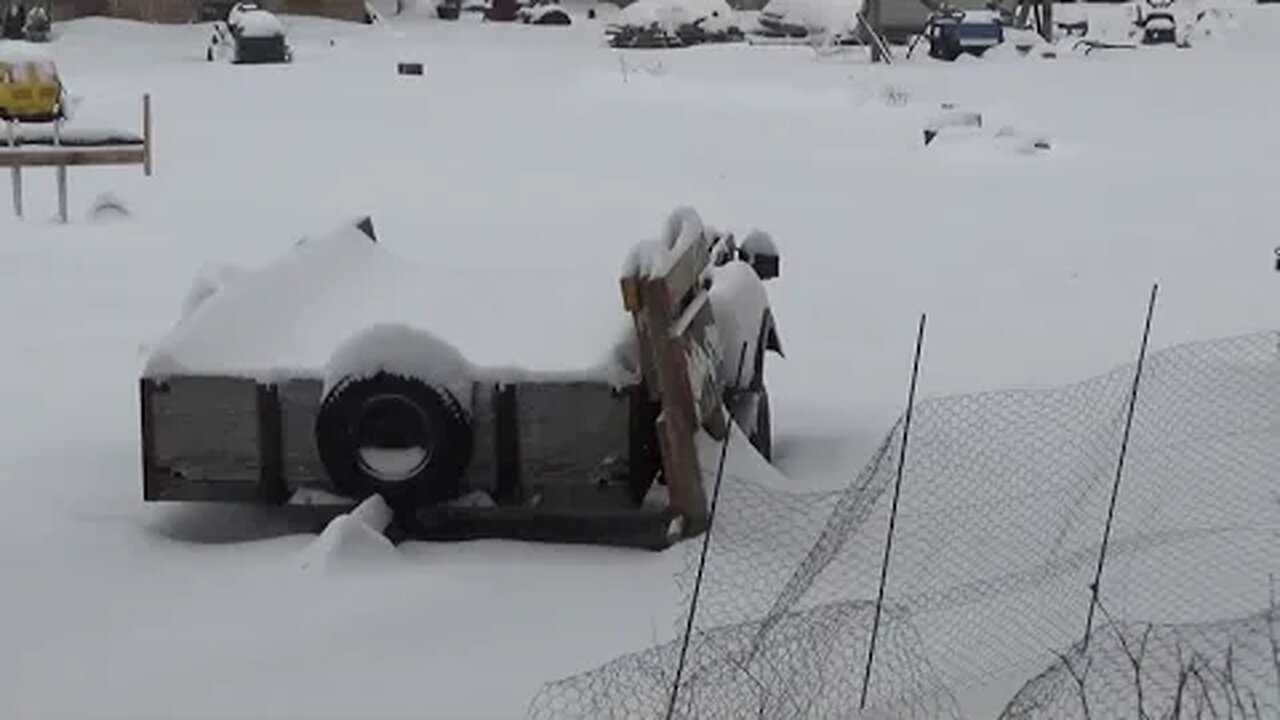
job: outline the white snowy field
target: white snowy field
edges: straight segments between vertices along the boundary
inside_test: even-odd
[[[799,489],[847,484],[903,406],[918,313],[930,313],[920,392],[926,395],[1073,382],[1133,359],[1150,283],[1162,284],[1152,345],[1275,328],[1280,274],[1275,272],[1275,158],[1280,156],[1279,7],[1235,6],[1235,20],[1189,48],[1023,58],[1005,52],[984,60],[868,66],[861,54],[821,58],[810,49],[742,46],[623,54],[603,47],[601,25],[538,28],[408,19],[371,27],[287,17],[297,62],[289,66],[239,67],[203,61],[208,26],[167,27],[94,19],[66,23],[50,49],[74,95],[78,124],[136,129],[142,92],[153,94],[157,173],[122,167],[71,172],[71,223],[56,224],[52,171],[28,171],[26,221],[0,208],[0,487],[0,715],[7,718],[518,717],[541,684],[671,636],[681,549],[656,553],[488,542],[364,547],[368,555],[308,565],[308,536],[262,511],[142,504],[137,379],[151,346],[172,326],[191,281],[207,261],[259,265],[287,251],[296,239],[370,213],[384,245],[422,270],[421,321],[479,363],[549,369],[593,361],[622,316],[616,278],[629,245],[657,233],[671,208],[691,204],[715,227],[770,230],[782,250],[782,277],[769,288],[787,357],[768,366],[779,467]],[[984,114],[981,133],[948,133],[926,149],[920,131],[944,102]],[[133,215],[104,221],[87,215],[93,198],[108,191],[121,199]],[[401,60],[423,60],[425,77],[395,76]],[[1020,153],[1025,136],[1048,137],[1049,152]],[[1002,697],[974,703],[974,717],[989,717]]]

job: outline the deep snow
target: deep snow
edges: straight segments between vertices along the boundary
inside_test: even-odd
[[[29,172],[24,223],[0,206],[0,326],[7,332],[0,375],[0,479],[7,497],[0,509],[0,715],[7,717],[517,717],[541,683],[670,636],[681,555],[484,542],[455,545],[403,544],[386,564],[334,563],[323,574],[303,570],[315,539],[281,517],[249,508],[147,507],[141,501],[136,380],[153,345],[178,319],[193,281],[209,263],[256,268],[285,252],[297,239],[372,213],[381,242],[415,264],[433,328],[478,364],[552,369],[603,353],[622,316],[617,270],[634,242],[659,235],[671,209],[689,204],[717,229],[767,228],[782,254],[782,277],[768,288],[788,358],[768,365],[778,467],[797,488],[846,484],[901,409],[918,312],[931,313],[920,390],[925,395],[1074,381],[1132,359],[1150,282],[1162,282],[1153,345],[1273,328],[1280,281],[1274,270],[1273,185],[1280,9],[1245,6],[1192,49],[1062,55],[1054,61],[999,52],[987,60],[868,67],[861,52],[823,57],[806,48],[720,47],[621,55],[602,47],[602,26],[579,18],[568,29],[405,20],[369,27],[285,16],[296,63],[245,68],[202,60],[208,26],[154,27],[100,18],[60,24],[50,51],[78,104],[76,123],[135,131],[143,91],[155,102],[156,177],[135,168],[71,172],[72,224],[55,225],[52,172]],[[984,114],[984,133],[921,145],[921,130],[945,102]],[[105,222],[88,219],[93,200],[105,191],[121,199],[131,216]],[[1022,153],[996,136],[1001,127],[1052,141],[1050,152]],[[1013,685],[971,695],[977,718],[1014,691]],[[425,77],[396,77],[399,60],[423,60]]]

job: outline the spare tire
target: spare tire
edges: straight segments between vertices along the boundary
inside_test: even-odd
[[[349,376],[337,382],[323,400],[316,419],[315,436],[320,459],[334,487],[342,494],[360,499],[376,493],[398,508],[440,504],[461,495],[462,477],[472,457],[473,433],[463,407],[448,389],[415,378],[384,372],[364,377]]]

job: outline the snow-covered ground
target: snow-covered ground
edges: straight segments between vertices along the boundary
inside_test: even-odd
[[[710,47],[674,52],[618,53],[603,47],[602,26],[531,27],[405,19],[373,27],[286,16],[295,64],[240,67],[203,61],[209,26],[161,27],[95,18],[59,25],[51,51],[77,103],[77,124],[136,129],[142,92],[154,96],[156,176],[146,179],[136,167],[71,172],[71,224],[56,225],[52,172],[29,171],[25,222],[0,207],[0,486],[0,715],[7,718],[162,717],[518,717],[541,683],[671,636],[682,555],[503,543],[362,545],[347,561],[314,563],[314,538],[263,512],[238,508],[143,506],[139,465],[137,379],[152,346],[174,324],[192,282],[209,261],[256,267],[348,218],[371,213],[382,242],[421,272],[419,320],[479,364],[551,369],[593,361],[613,338],[622,310],[616,275],[631,244],[657,234],[673,207],[692,204],[715,227],[769,230],[782,249],[782,277],[769,287],[787,358],[769,365],[778,466],[799,489],[848,483],[901,409],[918,313],[931,314],[920,392],[927,395],[1074,381],[1133,358],[1150,283],[1162,283],[1153,345],[1274,328],[1280,278],[1274,269],[1276,118],[1280,116],[1280,7],[1245,6],[1192,48],[1024,58],[1002,51],[987,59],[869,66],[861,53],[824,57],[807,48]],[[920,133],[945,103],[983,114],[982,130],[951,129],[926,149]],[[129,209],[128,217],[90,218],[92,200],[109,191]],[[396,61],[424,61],[425,77],[396,76]],[[1043,138],[1051,150],[1028,152],[1027,138]]]

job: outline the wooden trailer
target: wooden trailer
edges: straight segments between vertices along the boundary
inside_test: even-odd
[[[633,318],[639,369],[625,386],[592,377],[529,378],[482,375],[469,379],[469,392],[447,391],[439,383],[384,371],[327,384],[322,373],[267,379],[246,376],[147,372],[140,380],[143,496],[146,501],[242,502],[300,506],[318,495],[341,510],[376,492],[396,507],[397,531],[422,539],[506,538],[661,548],[706,528],[707,486],[714,468],[701,467],[697,445],[699,432],[721,439],[735,421],[763,455],[770,453],[769,405],[763,379],[764,353],[782,350],[762,282],[778,275],[778,258],[771,241],[738,243],[733,236],[705,229],[691,210],[673,215],[671,236],[630,266],[621,281],[623,307]],[[391,444],[366,433],[402,439],[401,447],[426,448],[402,476],[390,477],[366,460],[367,444]],[[378,242],[369,219],[358,225],[369,242]],[[733,313],[734,323],[717,323],[716,308]],[[745,355],[742,372],[725,372]]]

